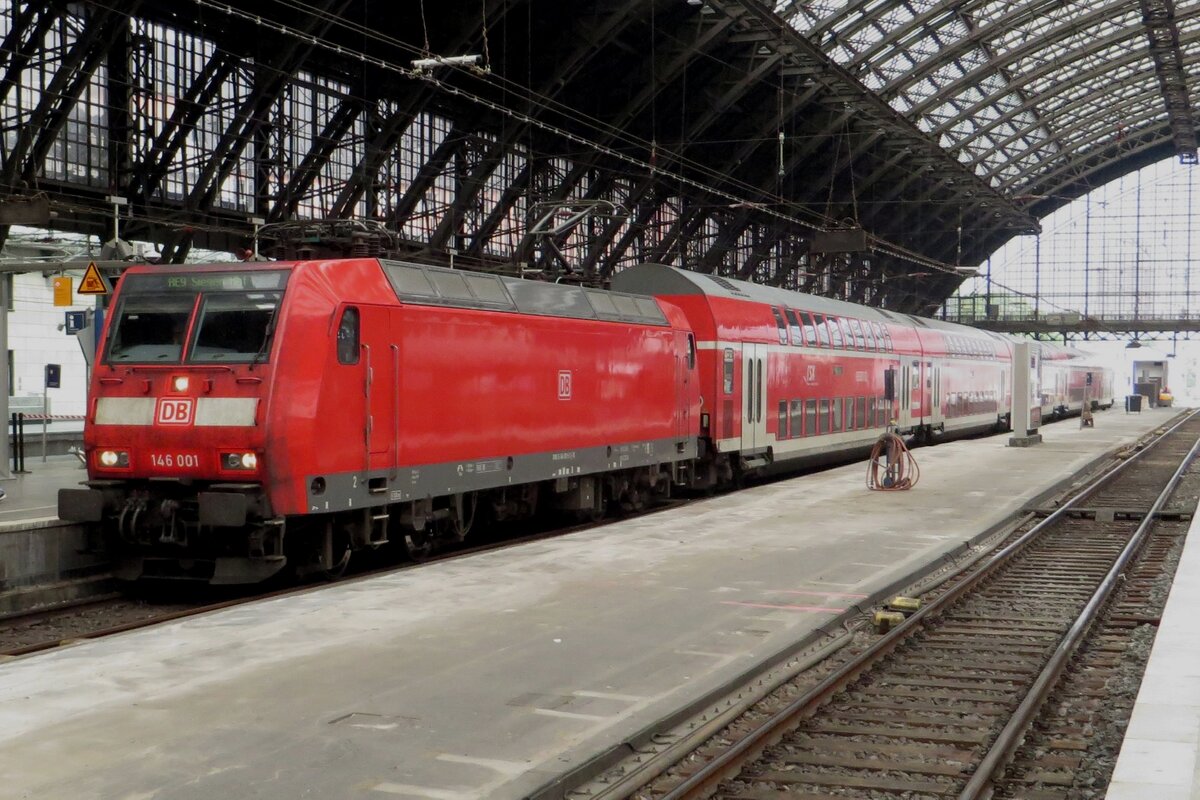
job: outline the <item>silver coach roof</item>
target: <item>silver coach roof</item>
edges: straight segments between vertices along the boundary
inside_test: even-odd
[[[990,338],[1007,342],[1020,341],[1011,337],[955,323],[894,312],[825,297],[798,292],[742,280],[689,271],[661,264],[645,263],[625,269],[614,276],[611,287],[616,291],[650,295],[703,295],[753,301],[775,306],[784,306],[830,315],[853,317],[884,322],[901,322],[919,327]]]

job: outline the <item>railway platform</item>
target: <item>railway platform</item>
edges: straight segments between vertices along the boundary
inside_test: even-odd
[[[8,796],[26,798],[395,797],[459,800],[556,796],[550,787],[562,775],[630,752],[670,713],[706,702],[754,667],[839,624],[842,617],[954,555],[1100,458],[1172,418],[1173,410],[1101,413],[1092,429],[1071,421],[1045,427],[1042,446],[1006,448],[1007,435],[917,449],[921,482],[909,492],[868,493],[862,462],[577,533],[330,586],[67,647],[0,665],[0,770]]]
[[[86,478],[86,473],[78,459],[73,454],[27,461],[28,472],[0,480],[7,497],[0,504],[0,613],[24,609],[31,606],[67,600],[110,589],[103,580],[92,580],[105,570],[106,564],[99,554],[87,552],[85,532],[79,525],[57,519],[57,495],[60,488],[73,487]]]
[[[1193,517],[1167,601],[1108,790],[1107,800],[1189,800],[1200,797],[1200,633],[1194,623],[1194,611],[1200,603],[1200,517]]]

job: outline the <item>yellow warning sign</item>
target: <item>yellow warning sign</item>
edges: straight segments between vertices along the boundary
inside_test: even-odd
[[[78,287],[77,292],[81,294],[101,295],[109,293],[109,287],[107,282],[100,273],[94,261],[89,263]]]
[[[58,276],[53,278],[53,305],[57,307],[66,306],[71,306],[73,303],[72,286],[72,279],[67,276]]]

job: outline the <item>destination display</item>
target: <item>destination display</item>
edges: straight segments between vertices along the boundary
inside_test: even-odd
[[[183,291],[190,292],[250,291],[281,290],[286,286],[289,270],[256,270],[243,272],[177,272],[158,274],[128,274],[122,280],[122,291],[128,293],[153,293]]]

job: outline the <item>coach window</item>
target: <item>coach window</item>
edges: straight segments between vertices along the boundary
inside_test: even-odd
[[[827,348],[831,346],[830,330],[825,320],[822,316],[814,314],[813,317],[816,327],[816,331],[821,347]]]
[[[805,343],[809,346],[815,347],[818,346],[817,330],[814,323],[813,316],[808,312],[801,311],[799,314],[803,324],[803,330],[805,337]]]
[[[855,319],[850,319],[849,322],[857,349],[862,350],[867,348],[866,340],[863,333],[859,320]]]
[[[791,409],[790,432],[792,437],[798,437],[803,435],[803,400],[791,400]]]
[[[818,411],[817,399],[810,399],[805,402],[805,419],[804,432],[807,437],[818,433],[817,419]]]
[[[821,399],[819,402],[818,425],[818,433],[825,434],[829,432],[830,420],[830,399]]]
[[[734,389],[734,351],[731,349],[725,349],[723,359],[723,392],[727,395],[732,394]]]
[[[788,340],[787,328],[782,315],[778,308],[772,307],[771,309],[777,325],[779,342],[781,344],[787,344]]]
[[[846,318],[838,318],[841,327],[845,344],[848,349],[854,349],[854,338],[850,327],[849,322]]]
[[[832,342],[833,348],[839,348],[843,347],[843,340],[837,317],[830,316],[826,318]]]
[[[788,323],[792,345],[797,346],[802,346],[804,342],[800,325],[795,311],[789,308],[785,308],[784,311]]]
[[[788,404],[786,400],[780,400],[778,406],[778,426],[777,439],[785,439],[789,438],[788,433]]]
[[[360,336],[359,311],[356,307],[347,307],[343,312],[337,331],[337,353],[339,363],[346,365],[358,364],[359,358]]]
[[[876,341],[873,335],[870,323],[866,321],[862,321],[862,328],[867,344],[867,350],[874,351],[877,349]]]

